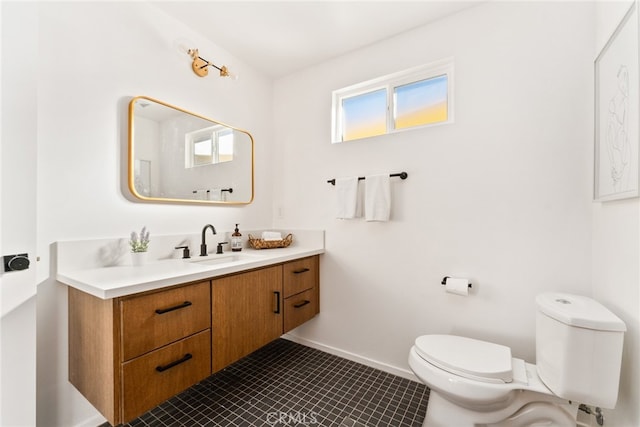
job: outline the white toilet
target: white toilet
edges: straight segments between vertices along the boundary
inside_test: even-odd
[[[450,427],[493,426],[498,427],[545,426],[576,426],[578,407],[580,403],[607,408],[614,408],[617,399],[625,324],[601,304],[587,297],[560,293],[544,293],[536,297],[536,365],[512,357],[509,347],[454,335],[425,335],[417,338],[409,356],[409,365],[416,375],[431,389],[423,427]]]

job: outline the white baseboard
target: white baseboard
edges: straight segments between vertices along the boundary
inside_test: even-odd
[[[303,338],[287,333],[281,337],[297,343],[329,353],[373,368],[417,382],[420,382],[413,372],[409,370],[401,368],[381,362],[350,352],[314,341]]]
[[[107,421],[104,417],[100,415],[97,415],[85,420],[78,424],[75,424],[74,427],[94,427],[99,426]]]

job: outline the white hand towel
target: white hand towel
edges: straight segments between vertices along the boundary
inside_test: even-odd
[[[262,240],[267,241],[275,241],[282,240],[282,233],[273,231],[266,231],[262,232]]]
[[[339,219],[349,219],[356,218],[357,214],[358,186],[358,177],[350,177],[346,178],[335,178],[336,200],[336,217]]]
[[[217,188],[209,190],[209,200],[216,201],[221,201],[222,199],[222,193],[221,188]]]
[[[366,221],[388,221],[390,217],[391,196],[390,191],[390,177],[388,173],[387,174],[373,175],[365,177],[365,217]]]

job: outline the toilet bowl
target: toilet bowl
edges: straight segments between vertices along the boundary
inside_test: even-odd
[[[431,389],[423,427],[464,427],[481,426],[504,427],[549,426],[576,426],[577,412],[580,403],[612,408],[617,398],[621,359],[623,334],[626,329],[624,323],[600,304],[586,297],[556,293],[548,293],[537,296],[536,331],[536,350],[537,366],[512,356],[509,347],[461,336],[447,335],[426,335],[418,337],[409,353],[409,365],[418,378]]]
[[[508,347],[496,346],[508,350],[508,354],[491,361],[493,366],[485,367],[474,357],[493,344],[458,336],[440,335],[428,335],[419,338],[411,349],[409,357],[409,365],[419,379],[430,387],[430,392],[424,426],[431,427],[469,427],[479,425],[511,426],[516,427],[531,425],[530,418],[551,426],[575,426],[578,405],[556,396],[544,385],[537,374],[535,366],[520,359],[512,358]],[[458,367],[452,364],[445,367],[432,359],[424,357],[429,344],[442,345],[447,349],[458,354],[458,359],[465,355],[469,357],[469,365]],[[496,378],[491,368],[495,368],[497,362],[503,366],[508,366],[509,370],[501,370],[502,378]],[[528,409],[520,412],[528,405]],[[461,353],[460,349],[468,352]]]

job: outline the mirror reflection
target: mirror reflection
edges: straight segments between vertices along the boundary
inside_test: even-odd
[[[247,204],[253,200],[253,138],[249,133],[148,97],[140,96],[132,99],[129,106],[129,189],[134,196],[145,201],[198,203]]]

